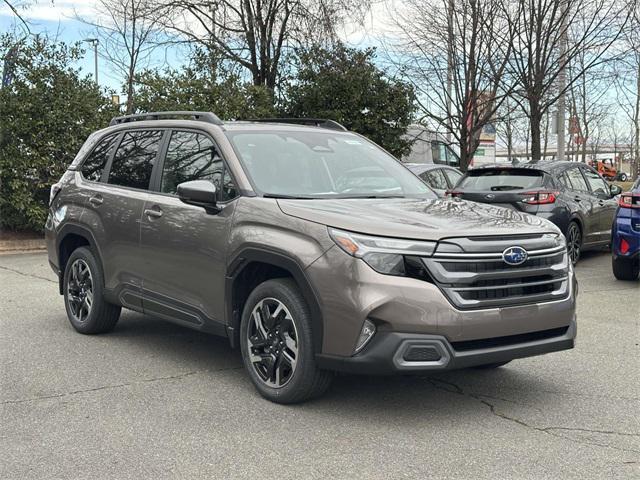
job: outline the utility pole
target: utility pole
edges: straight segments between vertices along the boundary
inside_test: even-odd
[[[87,38],[82,41],[89,43],[93,46],[94,50],[94,73],[95,81],[97,85],[99,84],[98,77],[98,48],[99,40],[96,38]]]
[[[566,65],[567,35],[568,25],[567,21],[568,15],[568,0],[559,0],[562,2],[561,11],[562,19],[561,28],[560,49],[559,56],[561,64],[561,69],[558,76],[558,87],[560,94],[558,99],[556,123],[557,145],[557,151],[556,158],[559,162],[565,160],[565,144],[566,140],[565,131],[565,115],[566,105],[565,101],[566,77]]]

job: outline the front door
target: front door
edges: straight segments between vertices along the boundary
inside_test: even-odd
[[[171,134],[162,166],[154,182],[154,188],[144,206],[141,224],[141,246],[144,252],[143,282],[144,298],[143,303],[145,313],[154,314],[189,326],[212,331],[223,331],[224,317],[224,293],[228,237],[235,207],[236,189],[217,147],[208,135],[198,131],[186,130],[174,130]],[[176,195],[177,185],[190,180],[208,180],[216,185],[220,210],[216,213],[207,212],[204,208],[183,203]]]

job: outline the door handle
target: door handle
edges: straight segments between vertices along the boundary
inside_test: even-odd
[[[89,202],[95,206],[98,206],[102,204],[103,202],[103,197],[100,195],[98,194],[89,198]]]
[[[145,208],[144,213],[147,217],[152,218],[160,218],[163,214],[162,210],[157,206],[152,207],[154,208],[146,209]]]

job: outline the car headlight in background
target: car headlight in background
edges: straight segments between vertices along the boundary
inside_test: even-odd
[[[344,251],[353,257],[360,258],[376,271],[384,274],[406,276],[407,260],[413,257],[431,256],[435,250],[436,242],[378,237],[344,231],[330,228],[329,233],[334,242]]]

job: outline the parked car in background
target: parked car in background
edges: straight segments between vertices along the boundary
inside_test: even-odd
[[[620,280],[636,280],[640,273],[640,177],[632,187],[630,191],[621,194],[618,201],[618,207],[615,220],[612,229],[612,265],[614,276]]]
[[[454,187],[463,175],[457,168],[443,165],[433,164],[405,164],[409,169],[419,177],[437,193],[442,199],[445,195],[446,191]]]
[[[419,164],[432,164],[447,165],[455,167],[459,167],[460,161],[459,157],[447,142],[445,137],[435,132],[431,131],[420,125],[410,125],[404,138],[411,142],[411,150],[400,160],[404,163],[410,164],[414,163]]]
[[[448,192],[451,196],[507,208],[543,217],[557,225],[566,237],[568,250],[571,260],[575,265],[583,250],[607,246],[611,241],[611,230],[617,206],[614,197],[622,192],[619,186],[608,184],[594,169],[582,163],[547,161],[535,163],[525,163],[513,165],[496,165],[480,167],[469,170],[452,191]]]

